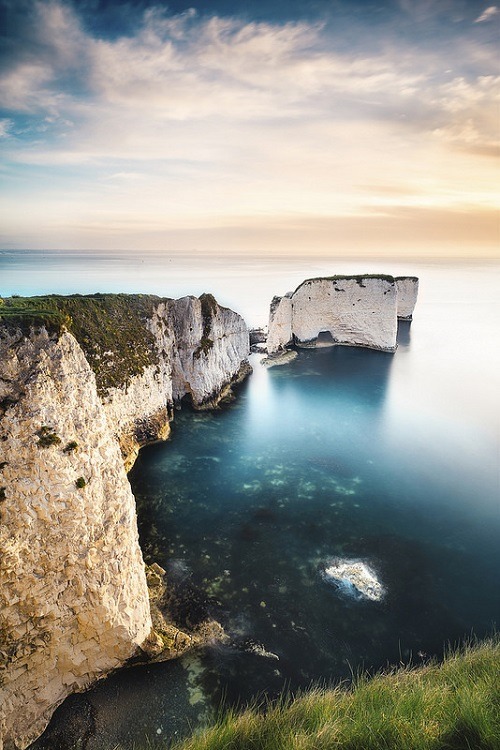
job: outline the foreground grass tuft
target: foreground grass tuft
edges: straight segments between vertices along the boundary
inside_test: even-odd
[[[224,714],[215,725],[197,733],[187,740],[175,746],[175,750],[500,750],[500,638],[494,637],[488,641],[449,653],[442,664],[432,664],[414,669],[406,667],[370,678],[362,676],[351,689],[315,689],[289,701],[283,701],[264,712],[251,709],[238,714],[231,710]]]

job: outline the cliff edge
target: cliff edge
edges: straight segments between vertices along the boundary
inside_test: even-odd
[[[142,444],[168,436],[174,405],[187,396],[196,408],[213,407],[248,370],[248,331],[240,315],[219,306],[211,294],[174,300],[140,295],[97,295],[65,297],[13,298],[0,300],[0,653],[0,748],[24,748],[43,731],[54,709],[68,695],[123,664],[142,647],[159,649],[152,622],[146,574],[138,539],[135,503],[126,474]]]

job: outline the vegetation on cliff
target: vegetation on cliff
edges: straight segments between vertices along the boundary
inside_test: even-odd
[[[470,750],[498,750],[500,746],[500,639],[496,637],[483,643],[449,653],[442,664],[430,663],[419,668],[404,667],[371,678],[364,676],[357,680],[352,688],[314,689],[290,701],[284,701],[263,711],[252,709],[239,713],[228,711],[214,726],[204,730],[176,746],[176,750],[297,750]]]
[[[200,296],[201,309],[203,326],[202,336],[199,347],[198,347],[193,356],[198,359],[203,352],[206,355],[213,346],[213,340],[210,336],[212,325],[212,320],[217,311],[217,303],[213,295],[205,293]]]
[[[0,324],[12,330],[20,330],[25,336],[33,329],[45,328],[49,333],[57,335],[66,329],[75,336],[96,376],[98,390],[101,395],[106,395],[110,388],[127,386],[133,376],[141,374],[147,366],[158,364],[158,353],[153,335],[146,324],[159,304],[169,300],[154,295],[132,294],[97,294],[90,295],[49,295],[33,297],[0,297]],[[212,322],[220,306],[211,294],[202,294],[200,297],[203,331],[200,343],[193,355],[197,358],[209,352],[214,342],[210,337]]]
[[[396,281],[393,276],[384,274],[371,274],[345,275],[339,274],[326,277],[318,277],[306,279],[295,289],[294,294],[303,286],[312,282],[321,281],[330,281],[334,282],[343,281],[350,281],[354,280],[359,286],[364,287],[364,281],[368,279],[377,279],[385,281],[392,284]]]
[[[75,336],[96,376],[99,393],[104,394],[112,387],[120,387],[127,384],[133,376],[141,373],[148,366],[159,362],[153,336],[145,324],[162,299],[153,295],[95,294],[87,296],[80,295],[0,298],[0,322],[10,328],[19,329],[26,335],[30,329],[44,327],[51,333],[59,333],[65,328]]]

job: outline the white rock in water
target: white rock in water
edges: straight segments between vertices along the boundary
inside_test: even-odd
[[[338,559],[330,564],[323,570],[323,576],[326,581],[335,585],[344,593],[355,598],[363,598],[375,601],[381,600],[385,594],[385,590],[372,569],[363,562],[355,560]]]
[[[397,296],[397,315],[400,320],[412,320],[412,316],[417,299],[419,283],[419,279],[415,277],[406,276],[408,277],[395,277]]]
[[[246,647],[246,651],[253,653],[264,658],[279,660],[279,656],[276,654],[265,649],[264,646],[258,643],[252,643]]]
[[[414,277],[394,277],[386,275],[365,274],[353,276],[340,275],[305,280],[294,292],[289,292],[283,297],[274,297],[271,303],[267,347],[270,356],[292,344],[299,347],[312,348],[337,345],[359,346],[393,352],[396,348],[397,318],[411,320],[418,293],[418,279]]]

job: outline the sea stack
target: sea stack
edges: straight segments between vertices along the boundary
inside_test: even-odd
[[[395,350],[398,318],[411,320],[418,289],[418,280],[414,277],[395,277],[387,275],[366,274],[349,276],[343,275],[310,279],[302,282],[296,290],[281,297],[276,297],[271,301],[267,345],[268,353],[273,354],[291,345],[308,348],[335,345],[359,346],[391,352]]]
[[[398,319],[411,321],[413,313],[416,304],[418,293],[419,281],[418,277],[408,276],[402,277],[395,277],[397,293],[397,311]]]

